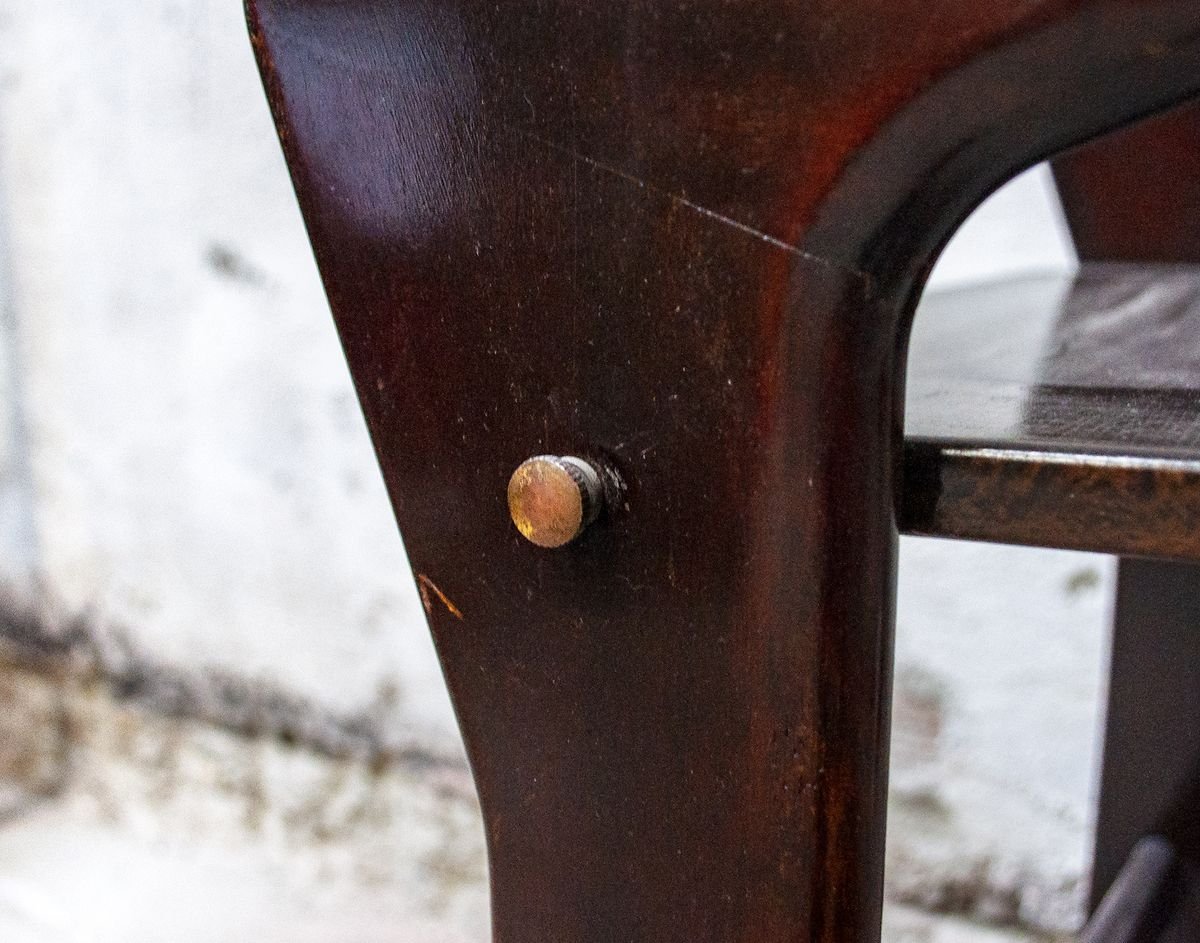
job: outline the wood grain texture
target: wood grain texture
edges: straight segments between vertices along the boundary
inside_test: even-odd
[[[1180,858],[1165,893],[1143,895],[1146,935],[1162,943],[1193,941],[1200,932],[1200,829],[1199,803],[1200,735],[1190,708],[1200,696],[1200,678],[1189,668],[1197,662],[1197,624],[1200,620],[1200,568],[1168,562],[1125,558],[1120,561],[1115,602],[1111,668],[1091,891],[1096,923],[1106,927],[1108,911],[1122,917],[1120,924],[1140,929],[1130,917],[1138,908],[1105,906],[1130,880],[1121,880],[1135,864],[1140,841],[1149,835],[1166,835]],[[1136,259],[1162,263],[1200,263],[1200,106],[1191,104],[1060,157],[1053,168],[1080,258],[1103,261]],[[1173,518],[1189,503],[1180,495],[1161,510],[1163,531],[1178,534]],[[1195,333],[1177,334],[1178,350],[1195,349]],[[1142,336],[1158,333],[1153,319],[1146,319]],[[1128,352],[1136,363],[1137,347]]]
[[[912,339],[907,394],[905,469],[901,521],[902,530],[917,534],[1181,559],[1200,559],[1200,306],[1200,268],[1177,265],[1092,264],[1073,276],[1032,278],[976,287],[929,297],[921,305]]]
[[[1200,90],[1200,10],[1189,0],[1014,0],[986,5],[950,0],[696,1],[250,0],[251,33],[302,208],[415,573],[440,589],[429,617],[479,787],[490,848],[494,938],[501,942],[870,943],[879,933],[905,338],[914,299],[935,253],[961,218],[999,182],[1044,155]],[[523,542],[507,519],[505,483],[522,459],[564,453],[615,468],[628,485],[626,501],[567,548],[546,552]]]

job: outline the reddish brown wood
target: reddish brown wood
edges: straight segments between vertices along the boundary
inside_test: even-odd
[[[1110,136],[1055,160],[1055,175],[1070,227],[1081,256],[1090,260],[1200,263],[1200,104],[1189,104]]]
[[[933,255],[960,218],[1003,178],[1042,156],[1200,89],[1200,10],[1189,0],[1028,0],[976,5],[955,0],[697,2],[251,0],[252,35],[298,195],[414,569],[427,591],[430,620],[479,787],[489,839],[495,939],[502,942],[866,943],[879,937],[903,349],[912,303]],[[504,486],[519,461],[545,452],[610,463],[628,483],[626,501],[567,548],[546,552],[523,542],[508,520]]]

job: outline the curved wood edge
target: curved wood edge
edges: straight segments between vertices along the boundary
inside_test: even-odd
[[[1168,0],[1122,3],[1051,0],[983,5],[951,0],[844,0],[838,3],[488,2],[399,3],[388,0],[250,0],[251,33],[285,152],[414,571],[427,591],[429,618],[479,787],[489,839],[495,940],[505,943],[877,941],[881,904],[903,349],[912,302],[937,248],[973,201],[1028,160],[1200,88],[1200,9]],[[615,467],[630,487],[625,501],[569,549],[545,552],[521,542],[504,513],[505,481],[519,461],[538,453],[577,454]]]

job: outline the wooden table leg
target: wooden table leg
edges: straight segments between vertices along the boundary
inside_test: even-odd
[[[251,0],[251,32],[293,179],[463,730],[483,807],[490,854],[494,936],[501,943],[871,943],[879,938],[904,347],[913,305],[934,254],[961,217],[1011,172],[1048,152],[1200,89],[1200,10],[1168,0],[1125,5],[1067,0],[965,5],[961,0],[720,3],[554,0],[403,2],[396,0]],[[545,454],[582,458],[608,486],[603,513],[579,538],[553,551],[529,544],[510,522],[505,490],[518,464]],[[1151,40],[1168,62],[1145,56]]]
[[[1174,887],[1161,894],[1161,905],[1172,912],[1159,915],[1162,923],[1170,928],[1169,935],[1154,937],[1160,943],[1183,943],[1196,939],[1200,914],[1200,818],[1196,817],[1200,792],[1200,579],[1195,565],[1131,559],[1121,560],[1118,581],[1109,700],[1097,826],[1091,905],[1098,906],[1140,841],[1148,835],[1159,835],[1169,842],[1181,860],[1170,879]]]

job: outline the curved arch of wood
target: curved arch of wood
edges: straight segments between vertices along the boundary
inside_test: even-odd
[[[903,353],[912,304],[939,247],[972,206],[1018,168],[1200,90],[1200,9],[1193,0],[783,0],[503,0],[250,0],[252,37],[311,238],[414,568],[477,778],[489,838],[495,939],[501,943],[797,943],[864,943],[878,939],[884,830]],[[543,453],[584,455],[613,465],[630,485],[624,502],[570,548],[546,552],[523,542],[506,517],[505,482],[522,459]]]

